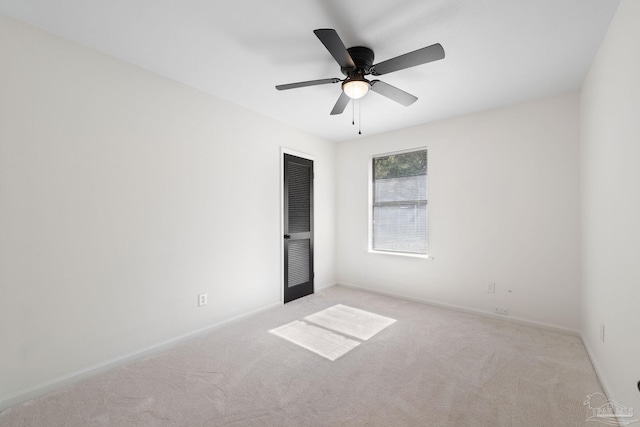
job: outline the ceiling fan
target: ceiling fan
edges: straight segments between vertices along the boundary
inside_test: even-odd
[[[369,80],[365,77],[369,75],[378,76],[434,61],[442,59],[446,56],[443,47],[438,43],[401,55],[374,65],[374,51],[367,47],[358,46],[346,48],[344,44],[334,29],[317,29],[313,31],[334,58],[340,67],[346,79],[331,78],[307,81],[275,86],[278,91],[310,86],[342,82],[342,92],[330,114],[334,115],[342,113],[351,99],[358,99],[366,95],[369,89],[407,107],[415,102],[418,98],[400,89],[379,80]]]

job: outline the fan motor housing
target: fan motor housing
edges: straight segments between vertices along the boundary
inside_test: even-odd
[[[356,66],[355,69],[357,70],[362,70],[363,74],[370,74],[370,68],[372,67],[374,60],[374,52],[369,48],[361,46],[356,46],[347,49]],[[341,67],[341,71],[345,76],[349,76],[354,70],[354,69]]]

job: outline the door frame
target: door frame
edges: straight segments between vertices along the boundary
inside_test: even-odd
[[[280,182],[280,231],[279,235],[280,243],[280,278],[279,282],[280,292],[280,301],[281,305],[284,305],[284,281],[285,277],[284,264],[284,241],[283,237],[285,229],[284,220],[284,199],[285,197],[284,188],[285,168],[284,155],[287,154],[313,161],[315,170],[317,156],[280,146],[280,172],[279,176]],[[313,256],[313,265],[315,270],[316,260],[316,251],[314,247]],[[313,218],[316,218],[315,214],[316,204],[314,200],[312,211],[313,215]],[[313,179],[315,189],[315,175]],[[313,226],[315,229],[315,220]],[[314,198],[315,200],[315,191],[314,192]]]

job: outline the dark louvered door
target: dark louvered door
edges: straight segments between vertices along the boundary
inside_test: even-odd
[[[313,161],[291,155],[284,154],[284,273],[284,303],[288,302],[313,293],[314,288],[313,283],[314,274],[313,269]]]

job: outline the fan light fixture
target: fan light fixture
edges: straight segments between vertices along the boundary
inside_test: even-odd
[[[342,88],[345,94],[352,99],[358,99],[363,97],[367,93],[370,88],[370,83],[365,79],[360,80],[358,79],[351,79],[346,81],[342,84]]]

